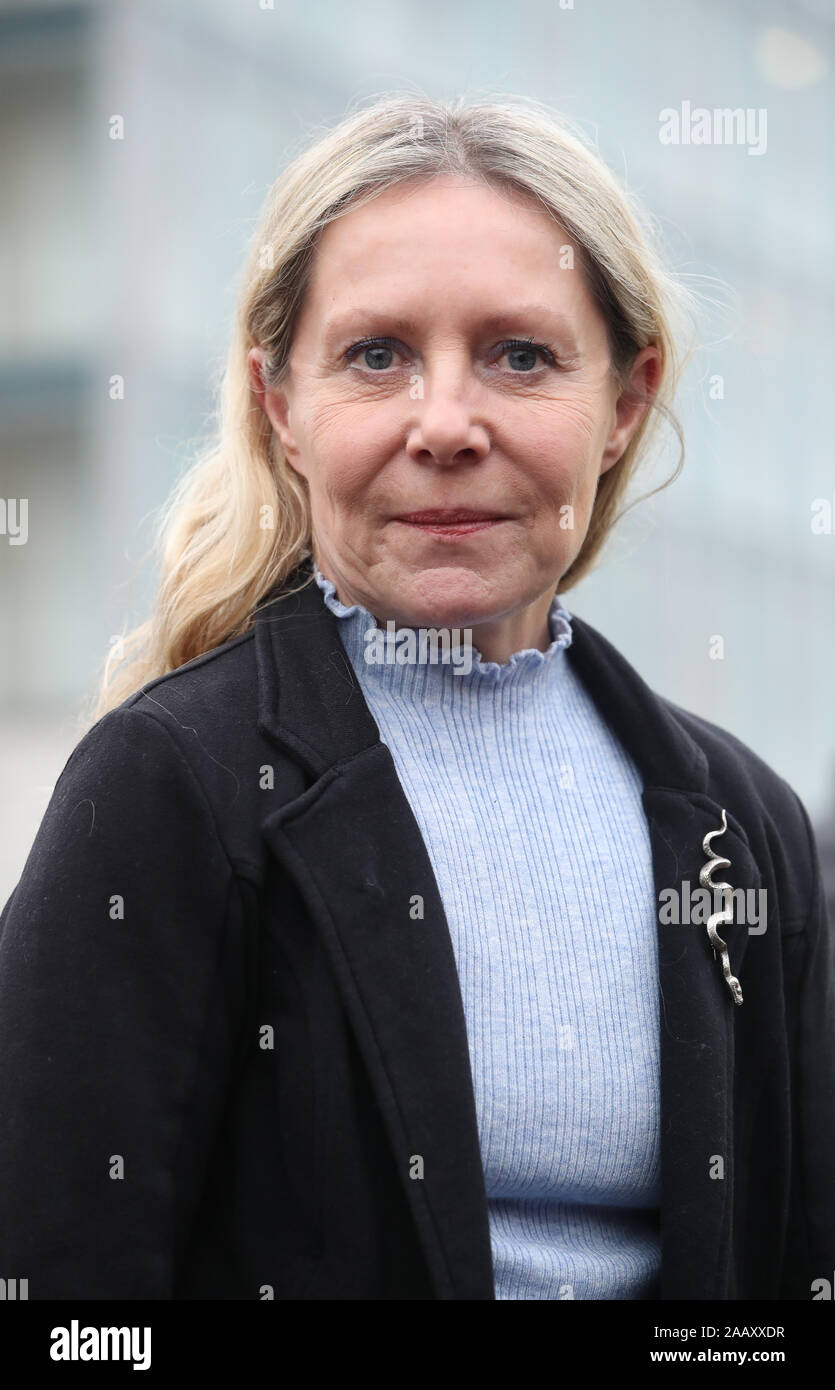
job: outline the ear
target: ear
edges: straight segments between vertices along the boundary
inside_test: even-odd
[[[621,458],[642,421],[657,391],[661,376],[662,364],[661,351],[654,345],[649,345],[638,353],[633,363],[628,381],[619,396],[614,408],[614,421],[601,460],[600,474],[604,473]]]
[[[268,418],[273,429],[278,437],[285,455],[289,458],[298,455],[299,449],[291,430],[289,421],[290,403],[288,391],[283,387],[265,387],[262,376],[262,368],[266,353],[263,348],[253,347],[248,354],[248,366],[252,391]]]

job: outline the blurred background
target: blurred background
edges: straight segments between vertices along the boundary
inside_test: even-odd
[[[835,897],[835,476],[829,416],[835,355],[833,44],[835,0],[523,0],[447,0],[286,3],[282,0],[148,0],[77,3],[0,3],[0,284],[0,905],[17,881],[55,781],[78,738],[80,701],[92,691],[112,635],[146,617],[155,577],[147,560],[156,512],[209,427],[244,251],[269,184],[317,129],[338,119],[350,104],[392,89],[423,90],[436,97],[522,93],[574,117],[658,221],[669,265],[707,299],[702,345],[687,373],[679,405],[688,454],[681,478],[621,521],[595,574],[563,597],[567,607],[600,628],[656,690],[737,734],[794,786],[814,819],[831,894]],[[684,105],[756,111],[759,151],[745,143],[665,144],[659,113]],[[655,484],[676,465],[677,445],[673,437],[638,491]],[[124,378],[124,399],[111,399],[111,377]],[[28,502],[27,535],[20,529],[20,499]]]

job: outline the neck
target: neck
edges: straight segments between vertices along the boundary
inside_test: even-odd
[[[533,649],[546,653],[553,639],[549,629],[548,616],[554,594],[550,591],[542,595],[524,610],[472,626],[472,644],[481,655],[483,661],[504,664],[512,654],[524,649]]]
[[[375,615],[358,601],[344,601],[336,594],[335,585],[314,565],[316,583],[323,593],[326,606],[340,618],[342,640],[355,667],[385,670],[386,680],[395,680],[413,694],[417,682],[431,681],[436,694],[454,666],[453,675],[472,674],[473,686],[501,681],[518,688],[547,687],[565,665],[557,655],[572,643],[571,616],[562,606],[556,594],[542,596],[521,613],[490,624],[415,627],[407,622]],[[450,639],[451,645],[444,644],[442,634]],[[542,616],[542,627],[533,624]]]
[[[466,628],[472,633],[471,644],[480,654],[484,662],[506,663],[513,654],[522,650],[536,650],[547,653],[553,639],[549,624],[549,614],[555,595],[555,589],[549,589],[523,609],[475,624],[466,624]],[[385,631],[392,615],[384,613],[375,607],[372,615],[379,628]],[[348,605],[361,602],[345,592],[340,601]],[[397,626],[415,626],[402,618],[395,620]],[[315,557],[312,562],[323,576],[328,577]],[[455,628],[463,625],[446,623],[442,626]]]

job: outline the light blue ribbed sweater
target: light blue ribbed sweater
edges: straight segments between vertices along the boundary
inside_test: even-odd
[[[451,933],[466,1020],[489,1215],[497,1299],[645,1299],[659,1296],[659,1047],[656,919],[651,854],[638,770],[600,715],[564,653],[572,641],[571,616],[555,596],[550,612],[551,647],[518,651],[506,663],[482,662],[476,650],[469,674],[427,659],[410,664],[368,664],[365,634],[376,625],[367,609],[339,603],[334,586],[314,565],[316,581],[339,624],[340,635],[425,840]]]

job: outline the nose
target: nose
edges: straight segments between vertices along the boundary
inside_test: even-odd
[[[463,371],[448,364],[445,369],[438,367],[430,374],[418,378],[418,395],[415,414],[408,430],[406,449],[408,456],[418,463],[445,466],[480,462],[488,455],[490,448],[489,432],[476,415],[476,397],[480,394],[467,379]]]

